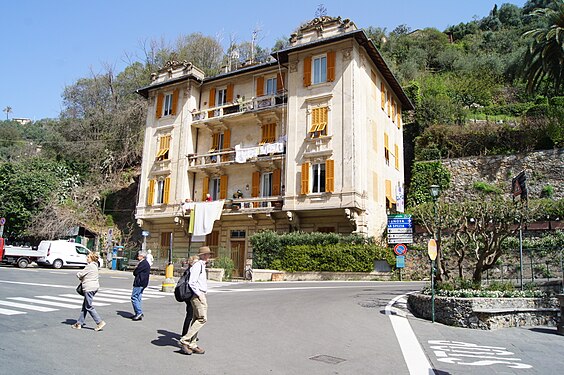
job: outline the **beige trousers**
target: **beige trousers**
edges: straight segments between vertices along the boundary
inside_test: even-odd
[[[186,345],[192,349],[197,347],[196,339],[197,339],[199,330],[204,326],[207,320],[207,300],[205,294],[201,294],[203,295],[199,297],[195,295],[192,297],[191,302],[193,310],[193,315],[191,325],[186,335],[185,335],[180,338],[180,342]]]

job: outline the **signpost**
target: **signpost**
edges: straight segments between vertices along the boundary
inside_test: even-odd
[[[388,215],[387,234],[388,232],[388,244],[394,244],[413,243],[413,226],[412,219],[411,215],[407,214],[397,214],[393,215]]]
[[[3,216],[1,219],[0,217],[0,239],[3,236],[4,226],[6,222],[6,220]]]
[[[142,231],[143,240],[142,247],[142,251],[146,251],[146,247],[147,237],[149,236],[150,232],[145,230]]]
[[[437,244],[435,239],[430,239],[428,243],[428,255],[431,261],[431,279],[432,301],[432,321],[434,324],[435,320],[435,293],[434,286],[435,264],[435,260],[437,256]]]

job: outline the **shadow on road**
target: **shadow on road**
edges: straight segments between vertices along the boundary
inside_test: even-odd
[[[542,328],[536,327],[538,328],[534,328],[528,329],[533,332],[540,333],[549,334],[558,335],[558,332],[556,327],[552,328]]]
[[[157,330],[158,335],[159,335],[157,339],[151,341],[152,344],[158,346],[171,346],[177,348],[178,348],[178,341],[180,338],[180,334],[172,332],[165,330]]]
[[[133,318],[135,315],[132,313],[128,311],[116,311],[116,314],[120,316],[121,317],[129,319]]]

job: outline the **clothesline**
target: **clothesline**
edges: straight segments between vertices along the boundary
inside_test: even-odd
[[[215,221],[220,219],[225,201],[226,200],[216,200],[218,201],[206,202],[186,202],[182,204],[182,209],[185,211],[190,210],[190,223],[188,232],[195,236],[199,236],[206,235],[212,232],[214,223]]]

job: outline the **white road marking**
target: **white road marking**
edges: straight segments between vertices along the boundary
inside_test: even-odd
[[[510,357],[515,354],[502,347],[486,346],[463,342],[442,340],[429,340],[430,347],[433,349],[438,361],[453,364],[469,366],[488,366],[496,364],[501,364],[511,368],[520,369],[528,369],[534,367],[521,362],[520,358]],[[472,360],[474,358],[479,360]]]
[[[96,302],[97,301],[108,302],[121,303],[125,303],[130,301],[130,299],[125,299],[107,298],[103,296],[103,293],[97,293],[94,298]],[[71,299],[76,299],[82,301],[83,299],[84,298],[78,295],[67,294],[63,294],[59,296],[66,297],[67,297]]]
[[[21,297],[12,297],[7,299],[24,302],[28,302],[33,304],[36,303],[38,304],[52,306],[66,308],[81,308],[81,305],[72,305],[59,302],[45,301],[44,301],[40,299],[36,299]]]
[[[0,314],[5,315],[11,315],[26,314],[26,312],[17,311],[13,310],[0,308]]]
[[[400,345],[405,362],[411,375],[419,374],[424,375],[434,374],[434,371],[427,358],[412,329],[407,318],[398,314],[399,310],[394,308],[393,305],[401,299],[406,298],[406,295],[399,295],[386,304],[385,312],[389,317],[397,339]]]
[[[74,289],[77,287],[75,286],[64,285],[50,284],[31,283],[29,282],[19,282],[3,280],[0,280],[0,283],[17,284],[22,285],[41,286],[52,287],[57,288]]]
[[[4,301],[0,301],[0,305],[31,310],[43,312],[47,312],[56,311],[59,309],[54,309],[46,307],[28,305],[14,302]]]

